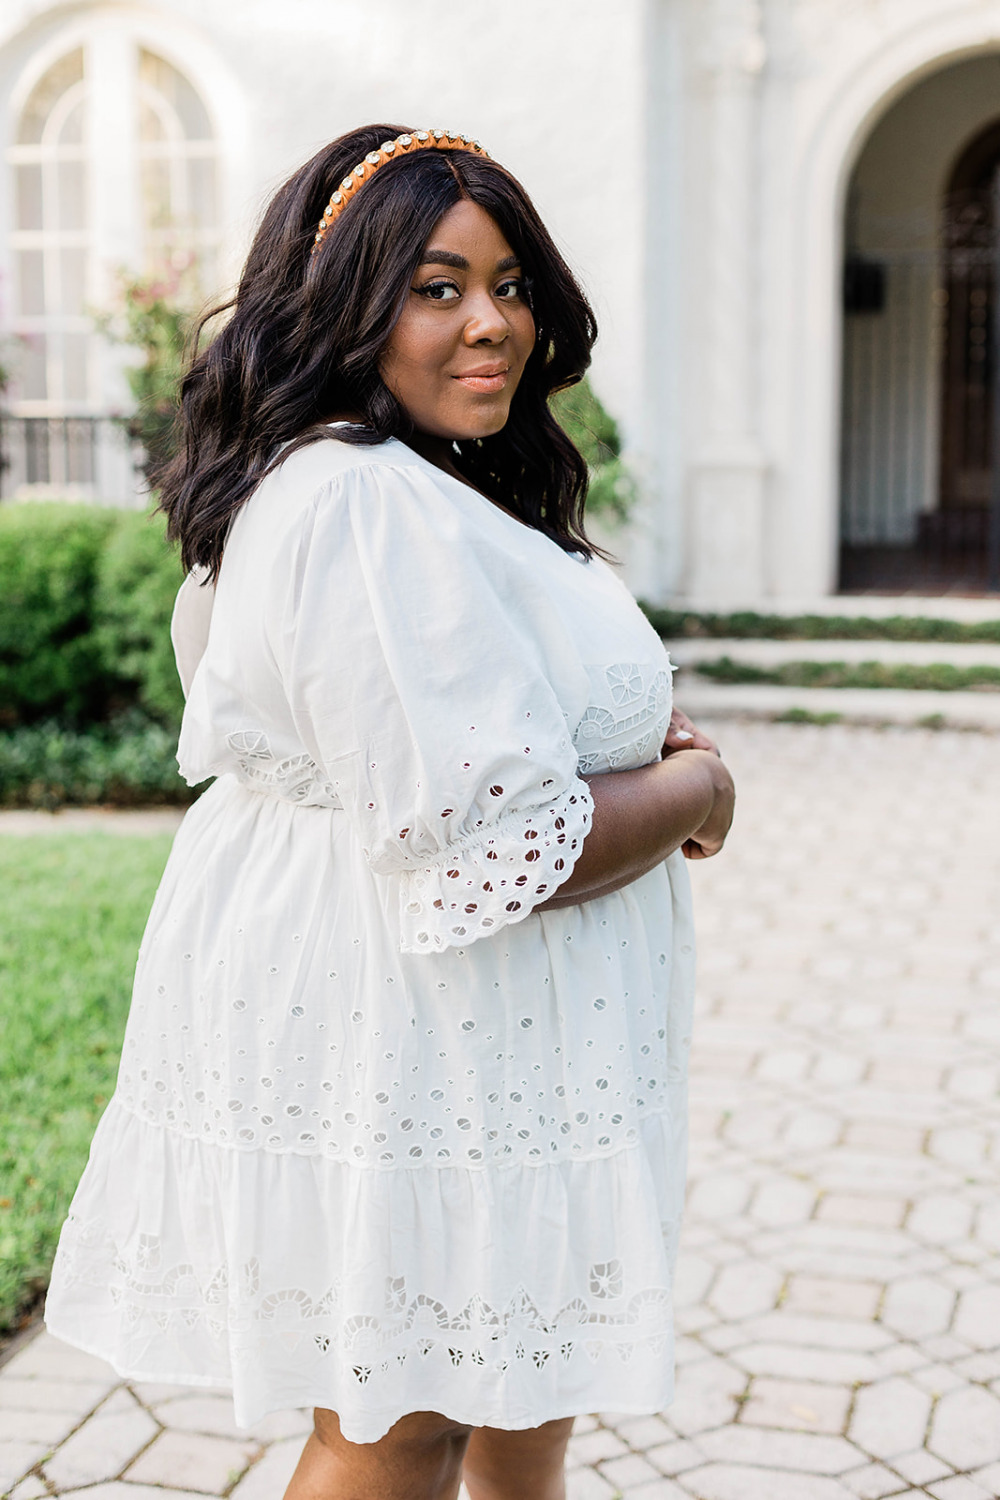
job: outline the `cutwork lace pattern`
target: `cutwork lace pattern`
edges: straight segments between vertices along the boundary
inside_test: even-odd
[[[540,814],[509,813],[492,830],[473,835],[450,847],[443,859],[433,867],[404,872],[401,878],[400,909],[403,952],[419,952],[463,945],[492,930],[523,918],[563,881],[572,869],[590,825],[592,800],[584,783],[576,780],[563,796]],[[490,791],[500,797],[504,789],[498,785]]]
[[[597,697],[604,700],[591,703],[583,714],[573,736],[574,744],[578,752],[580,773],[584,774],[642,766],[653,759],[663,742],[671,713],[671,674],[662,668],[654,669],[638,662],[618,662],[592,672]]]
[[[359,1387],[391,1382],[404,1361],[425,1358],[436,1349],[455,1367],[506,1372],[514,1362],[528,1362],[540,1371],[552,1360],[568,1364],[575,1356],[595,1360],[610,1349],[626,1364],[639,1349],[657,1356],[667,1347],[672,1334],[670,1289],[662,1285],[632,1287],[624,1259],[615,1257],[588,1265],[585,1294],[570,1297],[558,1306],[543,1306],[523,1283],[501,1306],[475,1293],[458,1308],[413,1288],[405,1275],[385,1277],[381,1302],[362,1311],[347,1302],[340,1281],[314,1292],[298,1287],[265,1285],[260,1260],[254,1256],[231,1268],[224,1263],[201,1275],[191,1263],[166,1263],[159,1235],[141,1232],[132,1255],[112,1250],[111,1277],[99,1289],[115,1309],[133,1345],[152,1349],[200,1329],[222,1353],[231,1333],[245,1337],[251,1327],[259,1353],[265,1357],[269,1340],[296,1343],[296,1364],[323,1363],[349,1371]],[[96,1267],[106,1267],[109,1249],[101,1226],[69,1214],[60,1251],[60,1277],[65,1287],[90,1285]],[[673,1266],[680,1218],[662,1225],[666,1265]]]
[[[334,787],[306,752],[280,759],[273,754],[267,735],[260,729],[250,729],[228,734],[226,743],[236,758],[237,774],[243,782],[256,789],[299,805],[340,807],[342,803]]]

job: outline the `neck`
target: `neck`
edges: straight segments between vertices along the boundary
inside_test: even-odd
[[[452,440],[415,431],[408,440],[408,445],[423,457],[440,469],[456,478],[463,478],[455,464]]]

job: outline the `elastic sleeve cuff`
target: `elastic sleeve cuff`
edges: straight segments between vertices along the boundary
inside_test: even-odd
[[[552,803],[528,813],[511,812],[493,826],[448,849],[433,867],[405,870],[400,877],[400,951],[407,953],[420,953],[467,945],[524,918],[569,878],[591,824],[593,801],[586,783],[575,777],[564,794]]]

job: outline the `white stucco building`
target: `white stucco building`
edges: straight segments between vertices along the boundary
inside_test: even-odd
[[[123,405],[120,355],[94,332],[89,312],[109,304],[118,267],[150,265],[173,245],[197,249],[208,277],[221,285],[236,274],[257,213],[282,176],[331,136],[365,121],[439,124],[474,134],[522,178],[592,296],[603,328],[593,381],[623,427],[644,494],[626,546],[632,583],[648,598],[736,606],[815,598],[847,585],[890,588],[983,586],[993,472],[997,234],[993,195],[1000,158],[1000,0],[618,0],[521,0],[447,8],[422,0],[155,0],[142,3],[6,0],[0,12],[0,111],[6,167],[0,189],[0,316],[25,341],[8,408],[23,421],[5,488],[109,494],[129,484],[124,453],[83,420]]]

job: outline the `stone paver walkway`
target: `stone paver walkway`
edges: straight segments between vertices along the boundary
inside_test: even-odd
[[[890,1496],[996,1500],[1000,1481],[1000,745],[985,734],[727,723],[717,728],[742,788],[739,819],[725,857],[693,869],[701,926],[700,1010],[693,1057],[691,1190],[678,1287],[678,1392],[675,1404],[658,1418],[582,1418],[572,1444],[570,1500],[875,1500]],[[27,1500],[51,1494],[99,1500],[279,1500],[308,1424],[298,1413],[276,1415],[249,1434],[234,1428],[228,1400],[175,1388],[122,1384],[106,1367],[41,1335],[0,1370],[0,1491]]]

